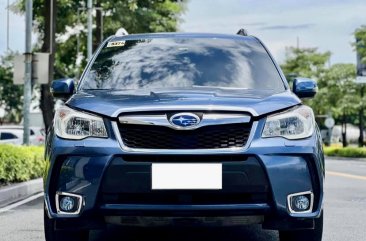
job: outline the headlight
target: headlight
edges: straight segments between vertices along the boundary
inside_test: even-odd
[[[295,109],[292,109],[289,111],[273,115],[267,117],[266,123],[264,129],[262,133],[262,137],[266,138],[271,137],[283,137],[289,139],[297,139],[306,138],[312,135],[314,130],[315,121],[313,112],[311,108],[303,105]]]
[[[62,106],[56,110],[54,121],[55,132],[57,136],[67,139],[82,139],[88,137],[108,137],[104,123],[102,118],[94,115],[88,114],[82,112],[76,111],[66,106]]]

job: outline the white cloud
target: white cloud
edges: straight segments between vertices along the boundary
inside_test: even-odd
[[[259,1],[249,0],[233,1],[211,0],[209,5],[206,1],[193,0],[189,2],[187,11],[183,18],[184,22],[181,24],[180,29],[186,32],[203,32],[236,33],[240,27],[248,29],[249,33],[259,37],[268,47],[279,62],[283,61],[286,46],[296,46],[296,39],[299,38],[301,47],[319,47],[320,51],[330,51],[333,53],[332,58],[332,62],[355,62],[355,54],[350,44],[353,40],[352,34],[355,29],[365,23],[364,13],[366,12],[366,2],[363,0],[351,0],[347,1],[333,0],[324,0],[320,1],[312,0],[303,0],[297,1],[283,0],[275,1],[263,0]]]

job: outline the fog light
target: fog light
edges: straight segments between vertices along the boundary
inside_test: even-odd
[[[297,196],[293,198],[293,203],[295,207],[299,210],[307,210],[309,208],[310,204],[310,200],[308,199],[309,198],[303,195],[299,195],[301,196]]]
[[[84,205],[83,198],[81,195],[71,193],[59,192],[57,193],[56,194],[56,206],[57,212],[58,214],[69,215],[78,215],[80,212],[83,205]]]
[[[308,191],[309,192],[296,193],[289,195],[288,196],[288,207],[290,212],[293,213],[308,213],[312,211],[313,206],[313,202],[314,196],[312,192]]]
[[[60,208],[62,211],[69,212],[73,210],[75,206],[75,202],[74,198],[67,196],[63,197],[62,197],[60,201]]]

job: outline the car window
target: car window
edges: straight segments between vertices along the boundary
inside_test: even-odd
[[[106,43],[95,60],[85,78],[80,83],[82,89],[128,89],[181,88],[197,86],[224,87],[235,88],[271,90],[278,92],[285,90],[284,84],[273,62],[264,47],[254,38],[247,38],[246,40],[219,38],[192,38],[188,39],[176,38],[155,38],[151,39],[118,41],[117,44]]]
[[[11,133],[6,132],[2,132],[1,134],[0,132],[0,140],[5,140],[16,139],[19,138],[15,135]]]

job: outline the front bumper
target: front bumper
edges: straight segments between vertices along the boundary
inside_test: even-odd
[[[55,136],[48,142],[49,158],[48,174],[45,179],[45,201],[49,217],[65,219],[78,217],[131,216],[227,216],[262,215],[271,220],[311,219],[319,217],[322,211],[324,166],[319,138],[316,132],[312,137],[302,140],[291,141],[280,138],[270,138],[264,139],[260,137],[264,121],[259,121],[250,146],[241,152],[233,154],[223,153],[214,156],[216,162],[223,163],[223,190],[198,194],[190,192],[176,193],[178,192],[163,193],[159,196],[151,192],[150,173],[151,163],[156,162],[156,154],[138,154],[124,153],[109,125],[110,139],[89,138],[77,141],[64,140]],[[80,213],[72,216],[58,213],[55,204],[55,196],[57,192],[75,193],[83,197],[83,206]],[[288,195],[308,191],[314,193],[314,204],[311,212],[303,213],[291,213],[288,206],[287,199]],[[173,156],[187,161],[209,161],[208,154],[202,153],[195,155],[185,154]],[[163,159],[169,158],[169,155],[161,155]]]

